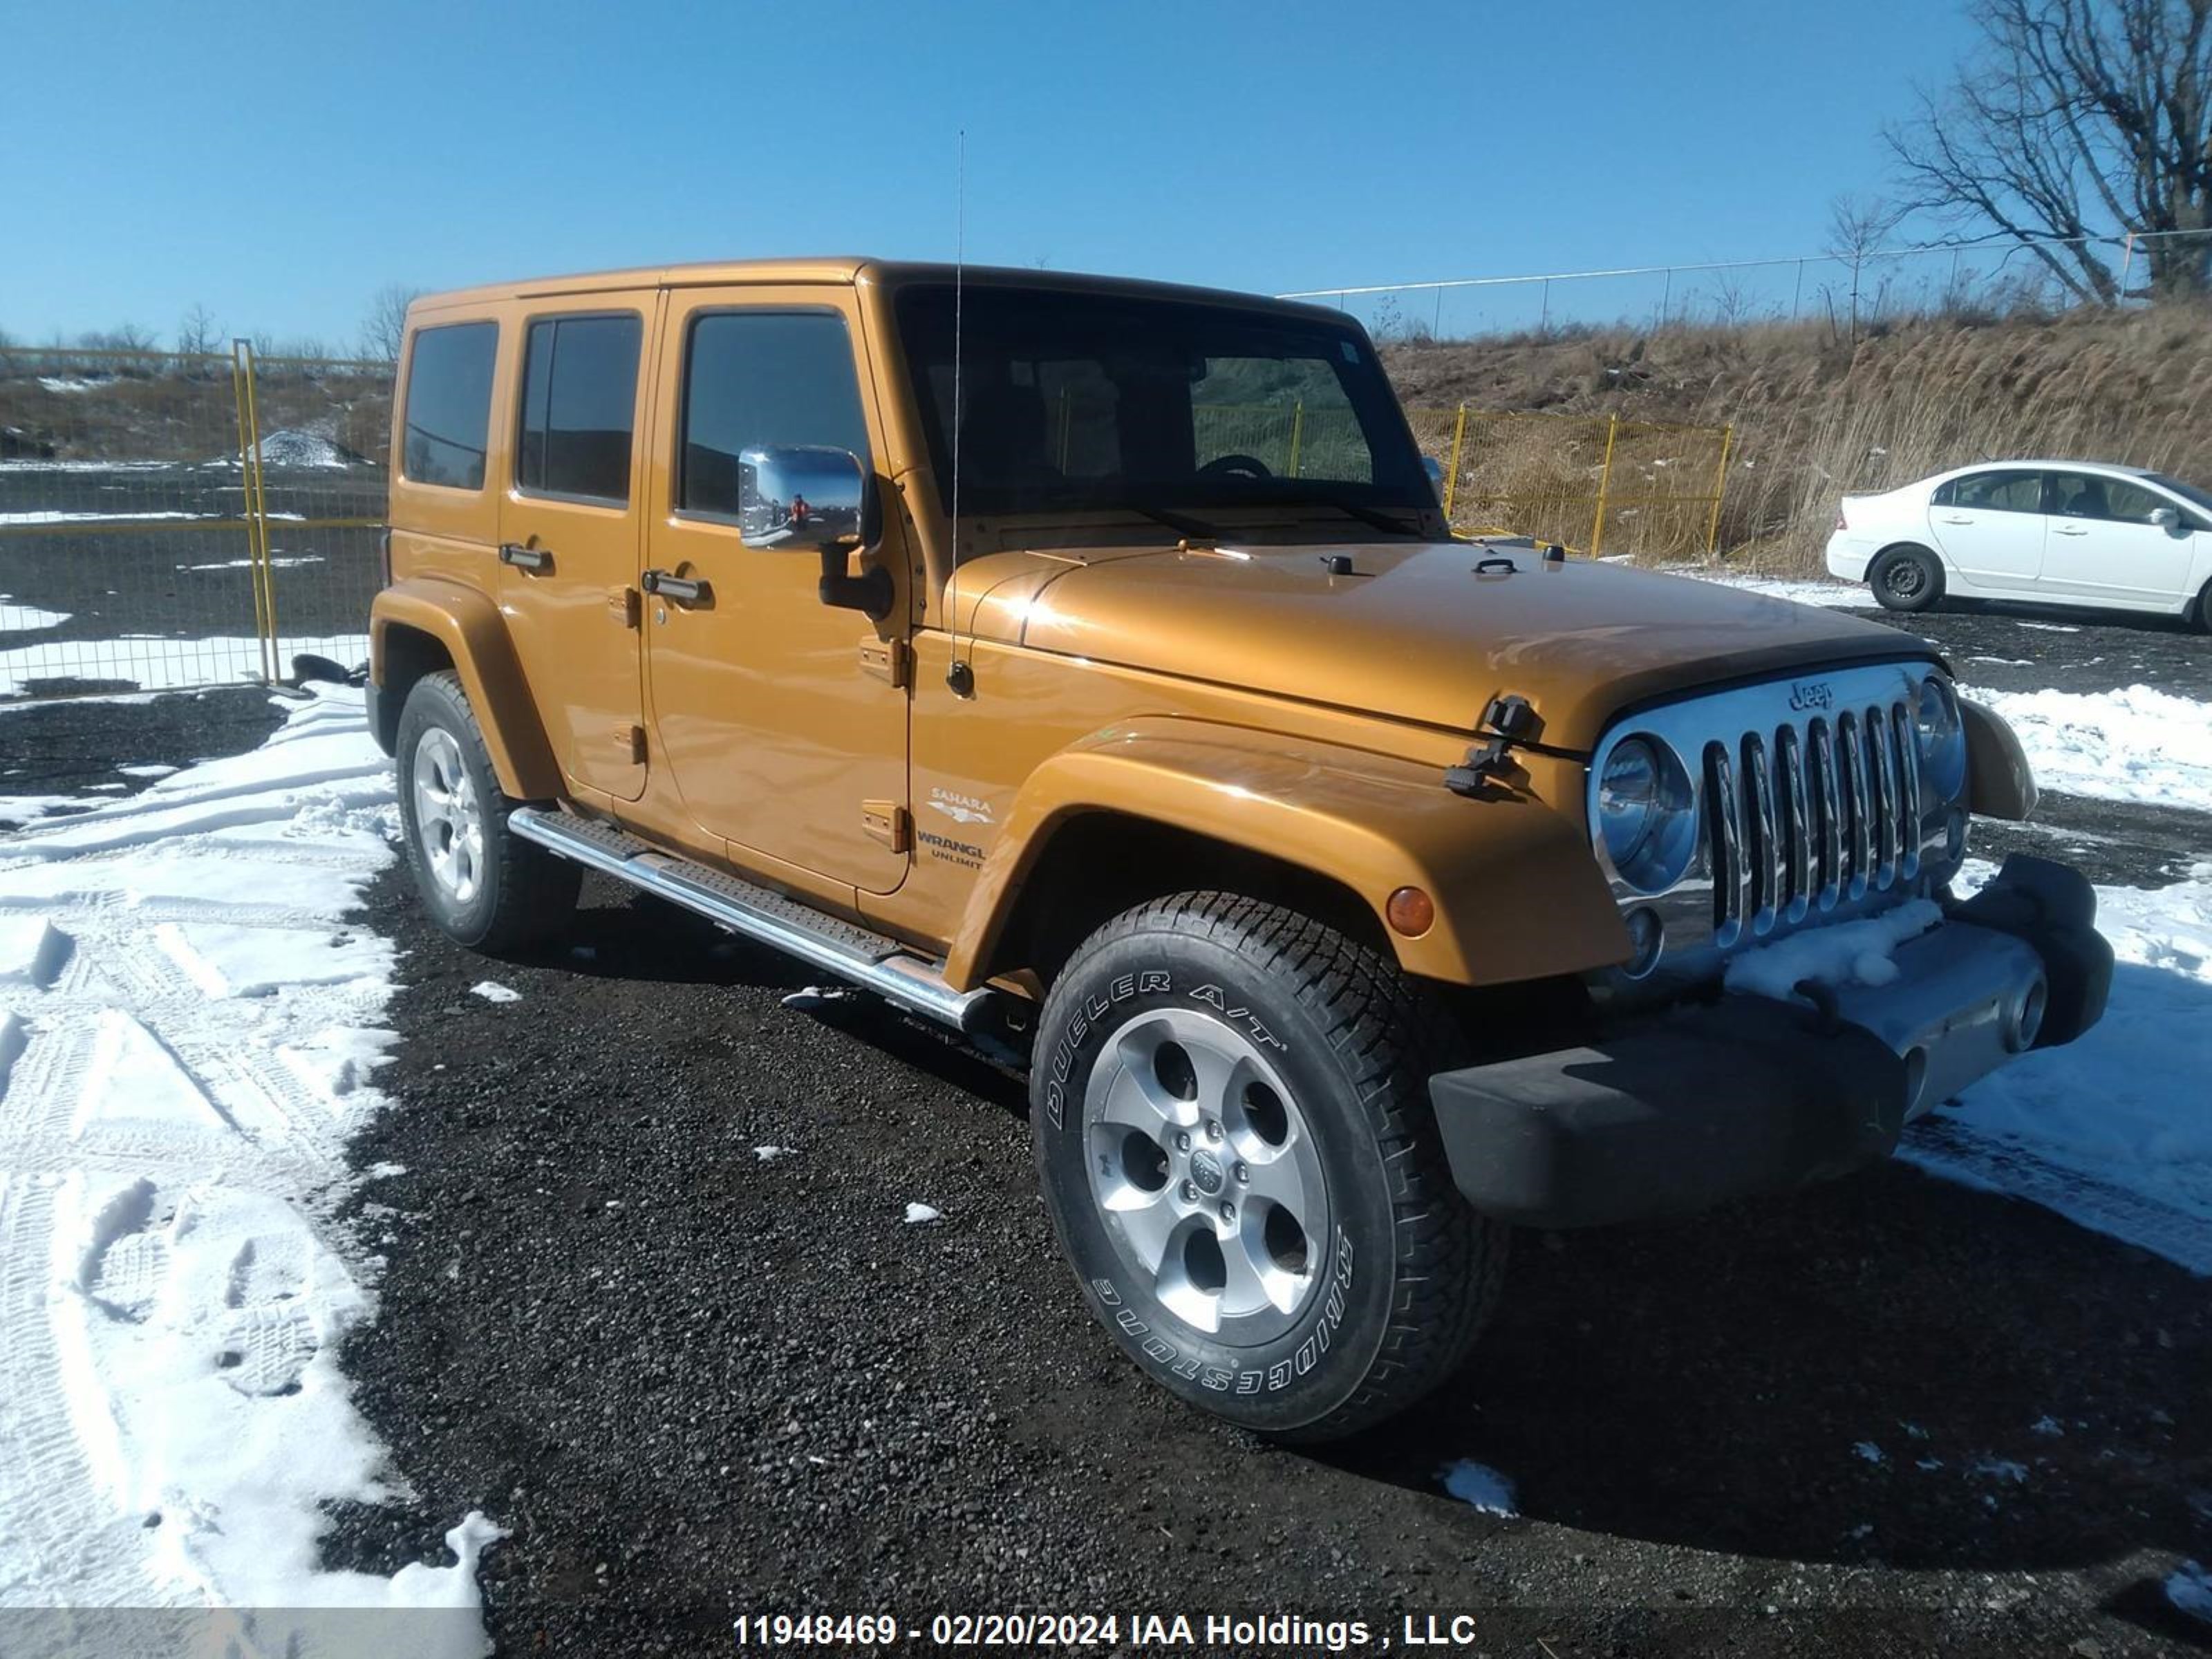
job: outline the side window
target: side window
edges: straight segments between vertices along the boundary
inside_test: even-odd
[[[484,483],[493,374],[499,325],[485,321],[443,325],[418,331],[410,347],[401,462],[403,477],[410,482],[468,490],[480,490]]]
[[[2107,480],[2106,498],[2111,518],[2125,522],[2148,525],[2153,512],[2172,504],[2146,488],[2122,480]]]
[[[1953,499],[1948,504],[1961,507],[2032,514],[2042,511],[2043,475],[2033,471],[2008,471],[1970,475],[1954,481]]]
[[[748,447],[825,446],[849,451],[868,465],[868,447],[851,344],[843,319],[831,313],[760,311],[707,313],[694,321],[686,349],[676,508],[683,513],[735,519],[739,515],[739,453]]]
[[[629,499],[637,370],[642,332],[642,319],[633,313],[539,319],[531,324],[527,337],[516,478],[519,488],[532,493],[622,505]]]

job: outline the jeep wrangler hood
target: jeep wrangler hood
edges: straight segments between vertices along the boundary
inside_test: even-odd
[[[998,576],[1018,573],[975,617],[981,633],[1035,649],[1251,689],[1461,732],[1472,731],[1492,696],[1515,692],[1528,699],[1543,722],[1536,740],[1547,749],[1586,751],[1620,708],[1703,684],[1881,659],[1933,657],[1931,647],[1885,626],[1716,584],[1583,560],[1549,564],[1530,550],[1454,543],[1137,550],[1091,550],[996,556],[970,567],[979,594]],[[1327,559],[1348,560],[1352,574],[1332,574]]]

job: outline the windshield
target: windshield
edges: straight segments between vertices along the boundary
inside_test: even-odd
[[[1436,501],[1392,389],[1364,337],[1355,328],[1224,305],[979,284],[966,289],[961,306],[960,508],[963,514],[1114,509],[1153,512],[1318,502],[1352,509],[1431,509]],[[920,286],[901,293],[896,312],[941,496],[951,501],[955,295],[950,286]]]
[[[2146,476],[2148,482],[2159,485],[2185,500],[2209,515],[2212,515],[2212,492],[2163,475],[2151,474]]]

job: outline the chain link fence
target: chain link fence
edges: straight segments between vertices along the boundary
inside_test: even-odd
[[[181,689],[283,677],[294,653],[311,651],[349,665],[365,655],[368,609],[380,580],[391,396],[389,364],[258,356],[242,341],[228,354],[0,347],[0,699]]]
[[[1526,535],[1591,556],[1617,556],[1654,561],[1705,556],[1715,550],[1734,429],[1630,421],[1613,416],[1480,410],[1462,404],[1452,409],[1409,409],[1417,442],[1444,471],[1444,510],[1455,530],[1462,533],[1503,532]]]

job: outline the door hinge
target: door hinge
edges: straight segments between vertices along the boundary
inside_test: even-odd
[[[911,817],[903,805],[887,800],[864,800],[862,806],[863,829],[867,835],[895,853],[904,853],[909,850],[911,841]]]
[[[860,666],[865,673],[884,681],[893,687],[904,687],[909,683],[912,652],[905,641],[895,639],[887,640],[871,635],[861,639],[859,649]]]
[[[631,724],[618,727],[616,734],[617,743],[625,750],[631,764],[644,764],[647,759],[647,740],[645,729],[640,725]]]
[[[639,590],[632,586],[622,586],[609,588],[606,592],[610,615],[626,628],[637,629],[641,620],[641,599]]]

